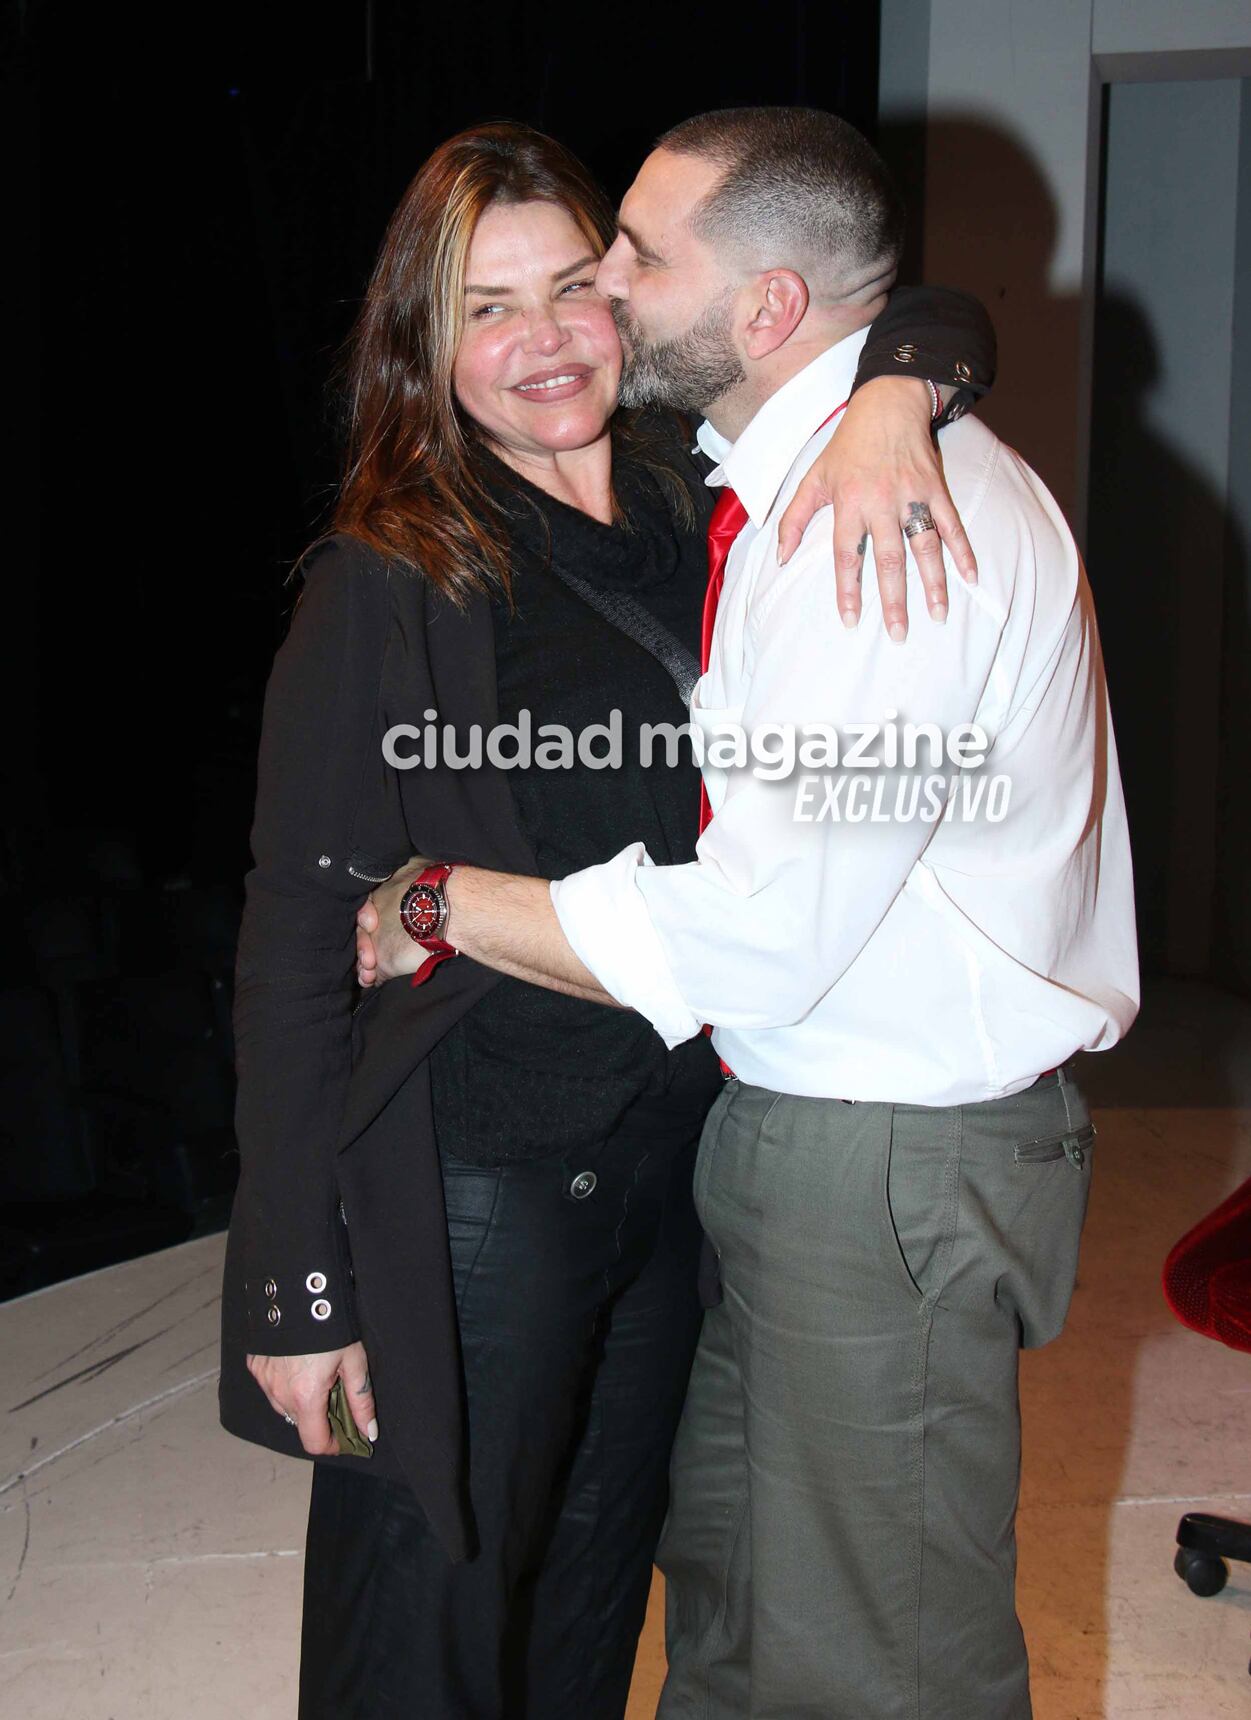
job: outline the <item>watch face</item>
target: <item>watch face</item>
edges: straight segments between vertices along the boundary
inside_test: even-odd
[[[403,917],[406,929],[414,939],[420,941],[437,935],[442,917],[442,908],[439,896],[432,886],[417,884],[407,893],[403,907]]]

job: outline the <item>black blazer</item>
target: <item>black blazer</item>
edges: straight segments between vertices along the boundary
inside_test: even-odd
[[[501,771],[397,771],[383,760],[380,737],[396,721],[418,722],[429,707],[461,731],[496,721],[495,640],[486,601],[457,612],[427,584],[340,535],[307,558],[304,588],[267,692],[249,876],[236,973],[237,1125],[241,1166],[227,1249],[223,1295],[220,1406],[223,1425],[240,1436],[302,1457],[297,1431],[273,1412],[246,1368],[246,1353],[289,1354],[332,1349],[361,1336],[369,1359],[381,1430],[374,1457],[335,1459],[410,1480],[453,1558],[468,1552],[468,1522],[463,1506],[461,1388],[441,1180],[429,1105],[425,1058],[438,1040],[495,981],[495,974],[466,959],[443,965],[420,991],[396,981],[354,1005],[355,913],[371,887],[416,851],[526,874],[537,870]],[[393,1104],[406,1082],[418,1089]]]
[[[276,1451],[304,1458],[296,1429],[275,1414],[246,1368],[246,1354],[296,1354],[337,1348],[360,1337],[368,1355],[381,1429],[373,1457],[323,1459],[409,1482],[453,1560],[471,1553],[474,1533],[466,1494],[462,1385],[441,1179],[429,1098],[427,1055],[497,977],[466,958],[442,965],[419,991],[398,980],[355,1001],[355,914],[370,888],[415,852],[531,875],[538,870],[517,818],[506,772],[392,769],[382,757],[381,736],[395,722],[420,723],[427,708],[462,733],[476,722],[490,728],[497,714],[493,624],[486,598],[459,612],[422,581],[340,534],[306,558],[304,587],[266,695],[252,851],[236,971],[235,1028],[239,1082],[236,1119],[241,1165],[226,1254],[222,1306],[221,1421],[229,1431]],[[961,408],[994,380],[994,335],[982,308],[963,294],[900,290],[873,327],[856,380],[904,371],[962,388]]]

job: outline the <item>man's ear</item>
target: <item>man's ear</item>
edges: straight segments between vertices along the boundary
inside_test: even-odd
[[[785,344],[805,316],[809,302],[809,292],[803,278],[792,270],[776,269],[760,274],[748,289],[753,295],[751,316],[742,333],[746,357],[757,360],[765,358]]]

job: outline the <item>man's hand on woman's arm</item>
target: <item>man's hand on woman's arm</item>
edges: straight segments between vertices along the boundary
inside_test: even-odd
[[[606,1006],[621,1007],[574,954],[564,935],[552,903],[549,881],[457,865],[445,885],[450,913],[442,937],[462,953],[504,974]],[[400,921],[399,904],[408,886],[431,862],[417,855],[376,889],[357,914],[357,978],[367,988],[398,976],[416,972],[427,952],[407,934]]]

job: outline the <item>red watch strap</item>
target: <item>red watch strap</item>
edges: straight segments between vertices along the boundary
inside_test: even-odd
[[[415,987],[425,982],[440,962],[454,957],[459,953],[453,945],[440,938],[421,938],[405,916],[404,906],[410,892],[418,886],[445,888],[447,879],[454,869],[453,864],[437,863],[427,867],[413,880],[401,903],[401,918],[406,930],[428,954],[412,976],[410,984]]]
[[[415,987],[424,983],[430,976],[438,964],[459,954],[454,947],[442,940],[422,940],[422,947],[429,952],[426,958],[413,975],[410,984]]]

